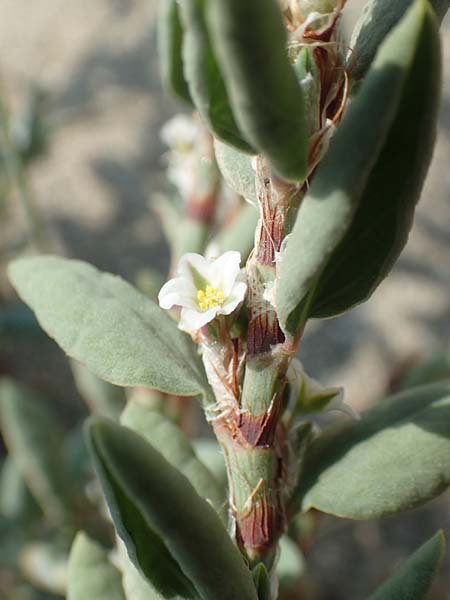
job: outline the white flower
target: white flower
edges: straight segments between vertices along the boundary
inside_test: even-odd
[[[179,152],[185,152],[191,150],[202,136],[202,130],[198,123],[190,116],[183,114],[178,114],[165,123],[161,129],[161,139],[171,150],[175,150]]]
[[[180,260],[177,270],[177,277],[168,281],[161,289],[158,297],[160,306],[165,309],[169,309],[174,306],[182,307],[179,328],[192,334],[197,331],[219,315],[229,315],[235,310],[245,297],[247,286],[241,279],[240,260],[240,253],[235,251],[229,251],[215,259],[207,259],[200,255],[192,253],[185,254]]]
[[[161,139],[166,143],[170,150],[166,155],[168,166],[167,173],[169,181],[175,186],[183,198],[188,198],[194,193],[196,182],[195,171],[200,156],[208,152],[205,130],[201,124],[188,115],[179,114],[168,121],[161,129]]]
[[[355,410],[344,402],[344,391],[342,387],[325,387],[307,374],[299,360],[294,358],[291,362],[289,367],[287,376],[289,381],[294,389],[294,394],[292,412],[295,416],[315,414],[323,412],[334,411],[343,412],[354,419],[358,420],[359,416]]]

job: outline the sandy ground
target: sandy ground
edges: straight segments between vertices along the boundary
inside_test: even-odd
[[[151,209],[152,195],[163,186],[161,155],[163,148],[159,138],[160,125],[177,110],[175,104],[163,96],[158,79],[154,30],[155,2],[146,0],[0,0],[0,89],[14,110],[20,110],[30,84],[38,83],[49,92],[55,128],[48,155],[37,163],[32,172],[32,185],[39,206],[61,251],[131,279],[146,264],[165,270],[168,264],[167,248],[162,238],[158,221]],[[327,382],[346,385],[349,402],[362,406],[380,395],[393,368],[410,355],[419,354],[426,356],[449,346],[450,333],[450,22],[444,24],[444,91],[437,148],[409,243],[393,272],[368,303],[337,319],[311,324],[302,347],[302,358],[313,375]],[[23,230],[25,221],[21,210],[14,210],[7,223],[0,226],[1,240],[11,240]],[[360,11],[361,2],[355,0],[349,4],[352,18]],[[62,365],[62,358],[53,350],[52,358],[57,366]]]

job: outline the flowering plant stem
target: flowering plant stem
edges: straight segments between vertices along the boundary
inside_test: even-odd
[[[286,374],[295,346],[280,328],[274,307],[270,300],[276,281],[277,260],[282,260],[282,245],[291,228],[303,194],[302,185],[287,184],[272,176],[262,160],[258,160],[256,179],[260,213],[253,252],[247,263],[248,294],[247,299],[248,312],[247,353],[242,388],[237,406],[226,418],[213,421],[215,432],[223,448],[228,471],[231,509],[236,528],[235,536],[239,547],[252,565],[264,562],[268,568],[272,568],[278,541],[287,526],[286,510],[288,483],[288,444],[287,433],[280,419],[287,381]]]
[[[81,262],[49,257],[21,258],[9,267],[10,280],[51,337],[70,355],[107,381],[124,387],[156,389],[169,396],[199,396],[224,453],[228,479],[228,503],[224,505],[220,480],[201,463],[180,430],[144,405],[127,406],[120,426],[103,419],[92,419],[86,430],[90,450],[115,527],[127,548],[123,573],[130,567],[147,590],[143,597],[209,600],[275,600],[288,582],[282,566],[288,526],[297,513],[315,510],[350,519],[377,519],[428,502],[450,484],[449,384],[436,384],[392,397],[358,418],[338,387],[325,387],[307,374],[295,356],[307,320],[335,316],[366,300],[387,274],[405,244],[431,157],[440,91],[440,51],[436,16],[450,0],[370,0],[349,55],[338,26],[345,0],[168,0],[168,19],[162,33],[172,89],[194,103],[216,140],[213,144],[182,116],[165,131],[171,149],[168,174],[184,203],[185,233],[179,228],[180,210],[165,211],[177,267],[158,293],[159,307],[121,280]],[[424,599],[444,549],[438,534],[374,597]],[[244,240],[242,221],[229,247],[213,235],[227,222],[221,200],[232,200],[226,185],[259,207],[259,221],[252,220]],[[312,416],[331,410],[346,412],[352,419],[319,430]],[[368,61],[364,82],[354,76],[353,60]],[[82,598],[111,598],[88,587]],[[137,600],[136,592],[128,592],[125,576],[122,598]],[[224,525],[223,508],[229,508],[229,529]],[[301,569],[297,559],[294,578],[298,581]],[[175,320],[162,311],[174,308]],[[75,573],[69,591],[79,582]]]

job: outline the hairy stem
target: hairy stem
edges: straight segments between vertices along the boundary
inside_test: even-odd
[[[237,544],[252,566],[264,561],[269,570],[273,565],[278,541],[287,526],[286,510],[289,469],[288,461],[289,451],[285,428],[280,420],[286,388],[286,373],[292,353],[291,344],[280,329],[275,309],[267,294],[276,283],[276,261],[282,249],[282,243],[291,228],[303,194],[302,186],[289,185],[273,178],[261,159],[257,171],[258,195],[260,203],[260,219],[256,234],[254,251],[247,264],[249,292],[247,301],[249,321],[247,335],[247,351],[245,373],[234,408],[226,416],[213,422],[216,434],[224,450],[230,487],[230,505],[234,522]]]

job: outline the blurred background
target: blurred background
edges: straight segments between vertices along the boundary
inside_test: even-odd
[[[28,165],[26,189],[13,189],[0,206],[0,369],[0,373],[10,375],[40,391],[68,428],[78,423],[85,413],[65,358],[54,343],[27,326],[27,316],[12,336],[9,322],[21,308],[5,277],[4,268],[8,260],[25,249],[31,226],[38,248],[56,248],[64,255],[85,260],[134,282],[148,266],[165,274],[169,265],[168,250],[152,200],[165,186],[163,155],[166,149],[160,139],[160,126],[181,108],[163,94],[158,74],[155,32],[156,2],[145,0],[0,0],[0,98],[20,127],[32,102],[41,102],[49,129],[46,150]],[[408,245],[394,270],[368,303],[337,319],[310,324],[301,347],[301,358],[310,374],[326,383],[346,386],[347,402],[360,409],[373,403],[388,390],[396,390],[413,369],[426,365],[426,378],[450,374],[450,22],[448,18],[443,26],[444,81],[439,135],[433,162]],[[403,559],[440,527],[449,528],[450,495],[446,494],[420,510],[381,522],[356,524],[325,518],[314,546],[306,549],[308,572],[305,586],[313,599],[362,599]],[[434,590],[434,598],[450,598],[449,559]],[[348,0],[345,27],[349,32],[363,5],[362,0]],[[24,211],[23,193],[35,206]],[[2,571],[0,563],[0,597]]]

